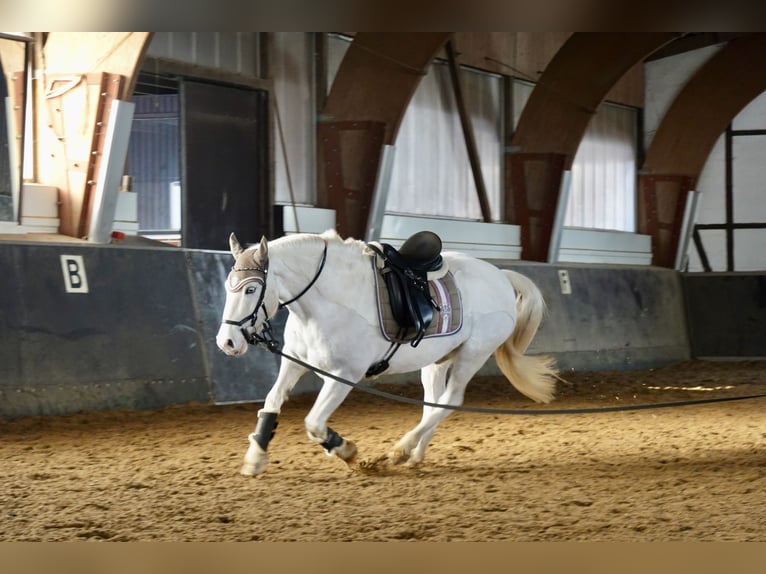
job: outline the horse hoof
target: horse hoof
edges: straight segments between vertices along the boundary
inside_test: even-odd
[[[418,468],[422,466],[423,464],[423,459],[421,458],[410,457],[406,462],[405,465],[410,468]]]
[[[395,465],[399,465],[408,461],[409,456],[404,450],[400,449],[396,449],[389,452],[388,457],[389,462]]]
[[[258,474],[255,469],[254,465],[250,465],[244,464],[240,470],[240,474],[244,476],[255,476]]]
[[[346,440],[343,445],[342,445],[335,450],[334,454],[343,460],[346,464],[350,466],[354,464],[357,458],[358,451],[356,445],[351,441]]]
[[[253,463],[245,462],[240,470],[240,474],[244,476],[256,476],[260,474],[265,470],[266,466],[266,462],[260,463]]]

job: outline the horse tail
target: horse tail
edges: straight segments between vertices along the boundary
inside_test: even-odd
[[[517,294],[516,300],[517,318],[515,328],[509,337],[495,352],[495,359],[501,371],[520,392],[536,402],[549,403],[554,397],[557,376],[554,358],[542,355],[530,356],[524,354],[535,335],[542,321],[546,308],[543,296],[538,287],[528,278],[512,270],[503,270]]]

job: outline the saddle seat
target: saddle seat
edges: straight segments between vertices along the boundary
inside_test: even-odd
[[[408,238],[398,250],[389,244],[369,245],[383,260],[383,265],[378,268],[388,291],[392,314],[400,328],[398,339],[402,342],[408,341],[415,348],[422,339],[433,318],[434,311],[440,309],[429,293],[428,281],[445,276],[448,270],[442,259],[441,251],[442,243],[438,235],[429,231],[420,231]]]
[[[397,250],[389,246],[389,255],[397,265],[409,267],[416,273],[434,274],[442,270],[446,273],[441,255],[442,245],[440,237],[435,233],[428,231],[420,231],[408,238],[401,247]],[[430,280],[435,277],[426,277]]]

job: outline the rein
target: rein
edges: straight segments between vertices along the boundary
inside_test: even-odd
[[[268,351],[313,371],[319,375],[329,377],[336,381],[369,394],[408,404],[432,407],[455,411],[489,414],[518,415],[557,415],[590,414],[656,409],[746,400],[766,397],[766,393],[740,396],[690,400],[682,401],[609,407],[576,408],[572,409],[500,409],[488,407],[478,407],[440,404],[411,398],[387,392],[367,386],[363,386],[323,370],[285,353],[279,347],[279,343],[269,335],[269,340],[260,340],[256,339],[256,343],[263,343]]]

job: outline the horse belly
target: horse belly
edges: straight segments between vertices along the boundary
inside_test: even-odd
[[[422,340],[418,346],[414,348],[407,343],[402,345],[391,360],[389,369],[384,374],[397,374],[417,371],[428,365],[439,362],[445,358],[454,350],[464,343],[467,335],[462,330],[452,335],[441,337],[433,337]]]

